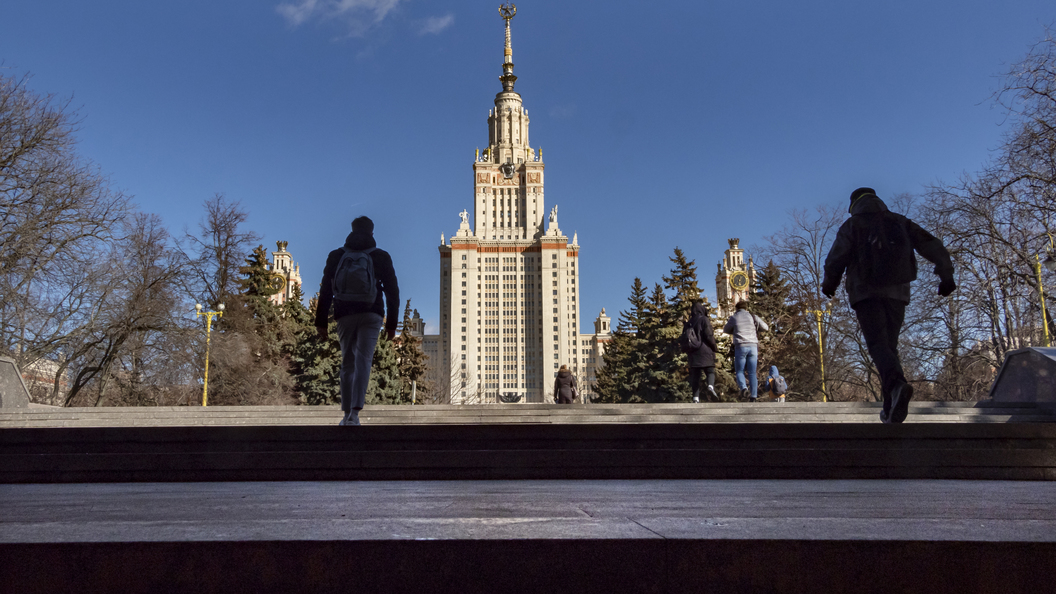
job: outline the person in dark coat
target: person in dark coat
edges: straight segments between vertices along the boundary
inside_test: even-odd
[[[341,406],[344,416],[339,424],[345,426],[360,425],[358,414],[363,407],[371,370],[373,356],[383,323],[388,341],[394,338],[398,319],[399,303],[399,288],[391,257],[387,252],[378,249],[373,235],[374,225],[371,219],[361,216],[352,221],[352,232],[347,236],[343,247],[329,252],[320,286],[315,322],[319,340],[328,341],[328,321],[332,307],[342,354],[342,360],[339,375]],[[368,252],[371,260],[377,285],[377,295],[374,303],[359,303],[334,299],[333,279],[338,265],[346,251]]]
[[[851,193],[849,211],[851,215],[840,228],[825,262],[822,293],[832,299],[846,270],[846,289],[851,307],[855,310],[868,351],[879,372],[884,403],[880,418],[883,423],[900,423],[905,420],[913,390],[905,377],[898,355],[897,347],[906,307],[910,300],[910,282],[894,284],[878,284],[871,279],[857,257],[868,231],[890,220],[902,225],[914,251],[934,264],[934,273],[939,277],[938,294],[947,297],[956,289],[953,265],[949,254],[941,241],[904,216],[890,211],[872,188],[862,187]],[[912,258],[903,264],[907,269],[898,271],[903,278],[916,279],[916,259]]]
[[[577,384],[574,376],[568,369],[567,365],[561,365],[556,377],[554,387],[554,395],[555,401],[559,404],[571,404],[578,396]]]
[[[714,389],[715,379],[715,354],[717,347],[712,327],[704,306],[702,302],[695,302],[692,306],[690,318],[687,323],[701,340],[701,346],[697,349],[687,353],[689,372],[689,380],[694,404],[700,402],[702,375],[706,380],[706,399],[713,402],[720,401]]]

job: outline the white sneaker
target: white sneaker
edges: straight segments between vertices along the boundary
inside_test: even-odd
[[[716,392],[715,391],[714,387],[710,385],[708,385],[707,390],[711,397],[712,401],[716,402],[720,402]]]
[[[694,403],[698,403],[700,402],[699,397],[693,397],[692,402]]]

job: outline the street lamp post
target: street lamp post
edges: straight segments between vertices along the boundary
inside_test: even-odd
[[[823,395],[823,402],[827,402],[827,392],[825,378],[823,341],[822,336],[822,324],[823,316],[831,311],[831,302],[827,305],[825,310],[806,310],[810,313],[814,314],[816,318],[818,330],[818,337],[819,357],[821,377],[821,387]]]
[[[211,329],[211,324],[213,317],[221,318],[226,306],[222,303],[217,306],[217,311],[204,311],[201,304],[195,304],[196,313],[196,317],[205,316],[207,322],[206,327],[207,341],[207,345],[203,378],[203,384],[202,407],[207,406],[208,371]]]
[[[1046,257],[1044,262],[1040,259],[1040,255],[1036,254],[1036,270],[1040,303],[1045,346],[1052,347],[1049,331],[1049,326],[1042,277],[1042,265],[1051,272],[1056,270],[1056,248],[1054,248],[1053,239],[1050,233],[1049,238],[1049,245],[1046,249]]]

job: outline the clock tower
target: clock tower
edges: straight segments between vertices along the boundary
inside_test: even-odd
[[[756,270],[750,256],[746,265],[744,259],[744,250],[739,247],[739,238],[728,239],[729,248],[725,251],[723,260],[719,263],[716,278],[716,286],[717,302],[720,318],[724,318],[733,314],[736,303],[749,298],[751,288],[756,280]]]

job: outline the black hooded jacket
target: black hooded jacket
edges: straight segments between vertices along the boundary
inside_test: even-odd
[[[694,303],[692,307],[692,314],[688,323],[701,339],[701,346],[697,350],[687,353],[688,367],[710,367],[715,365],[715,354],[717,347],[710,321],[702,303]]]
[[[577,389],[576,379],[568,369],[563,370],[559,370],[555,379],[554,392],[555,401],[558,397],[564,397],[570,400],[573,400],[573,390]]]
[[[344,251],[343,247],[330,252],[325,265],[319,292],[319,298],[315,321],[316,328],[327,326],[331,304],[333,304],[335,319],[356,313],[373,312],[385,317],[385,329],[393,333],[397,326],[400,301],[398,284],[391,257],[386,251],[376,249],[370,253],[378,286],[377,297],[374,304],[369,306],[364,304],[333,300],[333,275]],[[371,233],[360,233],[352,232],[346,238],[344,247],[354,250],[363,250],[376,247],[376,242]]]
[[[871,285],[858,268],[858,260],[855,256],[855,249],[859,245],[858,238],[871,225],[876,224],[877,217],[895,217],[903,221],[914,250],[935,265],[934,272],[942,280],[953,279],[953,265],[949,254],[941,241],[904,216],[890,211],[882,200],[873,194],[866,194],[857,200],[850,209],[852,216],[843,223],[825,261],[822,287],[823,293],[830,295],[835,293],[845,270],[847,274],[846,288],[851,305],[870,298],[887,298],[910,303],[910,283],[881,286]]]

